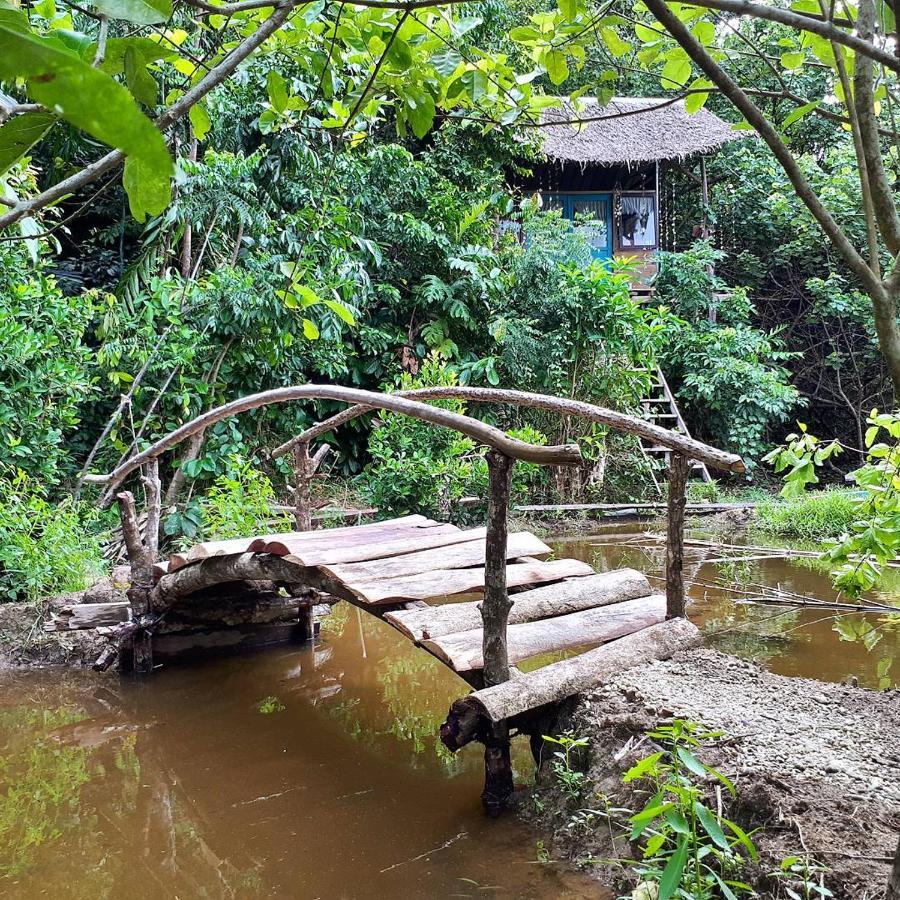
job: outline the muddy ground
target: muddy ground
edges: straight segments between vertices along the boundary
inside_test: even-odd
[[[648,793],[621,781],[622,773],[655,749],[645,732],[675,717],[697,721],[726,734],[698,754],[734,781],[738,800],[725,799],[724,814],[754,834],[761,861],[746,872],[763,898],[787,897],[784,884],[769,876],[786,856],[803,856],[828,867],[823,882],[838,900],[876,900],[883,897],[900,828],[900,691],[877,693],[852,687],[773,675],[748,662],[703,648],[621,674],[615,681],[578,701],[563,715],[562,727],[590,740],[580,764],[587,775],[588,788],[576,803],[567,799],[545,761],[533,798],[537,823],[552,835],[552,855],[580,861],[631,858],[633,851],[603,811],[610,808],[642,809]],[[628,866],[613,862],[588,864],[600,880],[623,893],[635,885]],[[628,814],[612,815],[621,824]]]

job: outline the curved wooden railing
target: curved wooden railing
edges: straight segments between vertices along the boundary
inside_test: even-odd
[[[718,449],[680,433],[669,430],[639,418],[582,401],[523,391],[492,388],[453,386],[442,386],[400,391],[390,395],[420,401],[450,399],[459,399],[482,403],[493,403],[531,407],[580,418],[651,440],[675,452],[723,471],[742,474],[746,467],[740,456]],[[317,438],[352,420],[373,410],[373,406],[359,405],[343,411],[311,427],[273,450],[271,456],[277,458],[284,455],[303,443],[310,443]]]
[[[530,444],[508,436],[503,431],[474,418],[392,394],[385,394],[340,386],[308,384],[263,391],[216,407],[198,416],[125,461],[107,475],[86,475],[85,482],[105,485],[107,498],[133,472],[193,435],[205,430],[217,422],[235,415],[265,406],[297,400],[328,399],[355,404],[352,408],[364,411],[379,409],[395,412],[458,431],[510,458],[545,465],[574,465],[582,461],[578,445],[545,446]]]

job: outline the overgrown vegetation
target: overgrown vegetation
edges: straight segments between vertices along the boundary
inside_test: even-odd
[[[19,469],[0,476],[0,601],[34,601],[48,594],[81,590],[104,569],[95,511],[83,504],[77,504],[68,499],[55,503],[49,501],[43,488],[36,479]]]
[[[800,538],[809,541],[820,541],[837,538],[847,532],[858,515],[859,509],[858,496],[848,490],[833,489],[807,494],[801,497],[779,500],[769,500],[757,506],[757,517],[754,524],[766,532],[779,536]]]

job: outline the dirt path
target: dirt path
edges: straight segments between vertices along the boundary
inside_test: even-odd
[[[738,797],[730,817],[750,828],[762,829],[754,836],[762,854],[755,880],[762,897],[787,897],[766,875],[788,855],[809,856],[829,868],[824,884],[843,900],[874,900],[883,896],[900,826],[900,691],[877,693],[856,688],[773,675],[748,662],[710,650],[697,650],[629,672],[577,704],[562,726],[590,739],[588,774],[596,805],[598,792],[618,805],[633,807],[641,801],[621,783],[621,773],[650,751],[647,743],[614,759],[626,745],[660,722],[673,717],[694,720],[729,735],[700,754],[735,781]],[[543,806],[542,824],[553,827],[558,850],[576,859],[628,855],[628,846],[612,845],[608,825],[584,816],[565,803],[551,777],[544,775],[535,795]],[[622,881],[622,867],[599,866],[598,877]]]

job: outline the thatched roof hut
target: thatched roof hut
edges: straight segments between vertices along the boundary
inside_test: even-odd
[[[615,98],[603,107],[593,98],[582,98],[583,109],[576,111],[569,100],[564,99],[559,107],[547,109],[543,113],[538,131],[544,153],[553,161],[605,165],[648,163],[670,160],[682,160],[695,154],[710,152],[730,141],[742,137],[730,125],[705,108],[693,114],[686,112],[684,101],[660,98]]]

